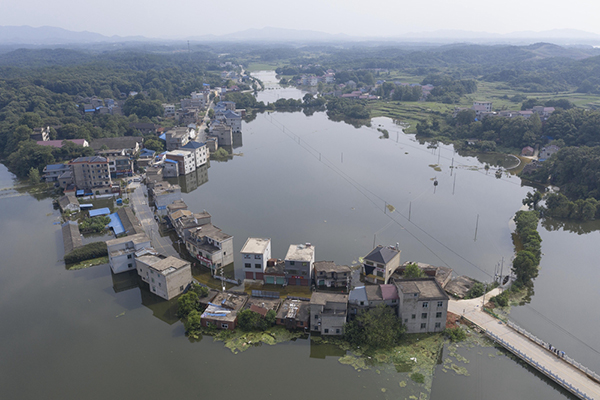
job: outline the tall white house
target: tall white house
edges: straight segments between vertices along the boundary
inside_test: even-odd
[[[261,280],[263,279],[263,275],[267,266],[267,262],[271,257],[271,238],[248,238],[241,251],[244,265],[245,279]]]
[[[110,266],[113,273],[116,274],[135,269],[135,262],[136,252],[145,249],[152,249],[151,244],[151,239],[144,233],[140,233],[133,235],[106,241]]]

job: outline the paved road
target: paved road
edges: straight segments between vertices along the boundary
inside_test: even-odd
[[[154,219],[154,215],[148,204],[148,199],[144,195],[146,190],[145,186],[134,183],[129,185],[131,187],[135,187],[135,191],[130,196],[130,200],[137,217],[140,221],[145,232],[151,238],[152,244],[156,251],[164,255],[171,256],[179,256],[173,245],[172,240],[168,237],[161,237],[158,228],[158,224]]]
[[[474,323],[480,327],[492,333],[529,357],[542,366],[584,393],[590,398],[600,400],[600,384],[591,379],[585,374],[550,351],[534,342],[482,310],[482,297],[477,299],[465,300],[450,300],[448,310],[458,315],[462,315],[468,320]],[[486,295],[487,300],[501,291],[499,289],[495,289]]]

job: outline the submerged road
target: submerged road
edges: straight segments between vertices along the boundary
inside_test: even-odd
[[[467,300],[449,300],[448,311],[462,316],[469,321],[475,324],[484,330],[486,334],[513,353],[579,398],[600,400],[600,383],[548,349],[497,319],[482,310],[483,298]],[[495,289],[486,295],[488,299],[500,293],[500,289]]]
[[[130,199],[132,207],[137,217],[140,221],[145,232],[151,239],[152,244],[155,250],[161,254],[169,256],[179,256],[173,245],[172,240],[168,237],[161,237],[157,223],[154,218],[154,215],[148,204],[148,200],[145,195],[146,187],[137,183],[133,183],[128,187],[135,188],[134,192],[130,195]]]

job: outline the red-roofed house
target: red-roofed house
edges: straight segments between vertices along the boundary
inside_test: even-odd
[[[85,147],[89,147],[89,143],[84,139],[66,139],[64,140],[57,140],[41,141],[37,141],[36,144],[38,145],[55,147],[56,148],[60,148],[62,147],[64,142],[67,141],[71,142],[77,145],[79,145]]]

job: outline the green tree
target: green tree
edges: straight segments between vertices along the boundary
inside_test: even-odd
[[[539,191],[534,191],[533,193],[529,192],[527,193],[526,198],[522,200],[523,205],[524,205],[528,206],[530,210],[537,210],[539,202],[542,200],[543,196],[541,192]]]
[[[421,268],[416,264],[414,263],[410,263],[405,267],[404,272],[404,278],[421,278],[425,276],[425,274]]]
[[[345,325],[344,330],[344,337],[350,343],[356,346],[362,346],[367,345],[373,349],[392,347],[399,342],[405,330],[400,321],[395,314],[392,308],[386,306],[382,303],[380,306],[360,312],[355,319]]]
[[[188,291],[188,292],[180,296],[178,300],[178,309],[177,314],[182,318],[187,317],[193,310],[200,311],[200,305],[198,295],[193,291]]]
[[[144,142],[144,147],[148,149],[153,150],[160,153],[164,151],[164,145],[162,141],[156,138],[152,138],[147,140]]]
[[[526,286],[531,286],[533,283],[533,279],[537,276],[538,272],[538,261],[535,255],[529,251],[525,250],[520,250],[517,254],[513,262],[512,270],[516,277],[519,282]]]
[[[209,290],[206,286],[195,284],[194,284],[192,288],[193,291],[197,294],[199,298],[208,296]]]
[[[185,331],[188,333],[200,330],[202,326],[201,323],[201,317],[202,313],[196,309],[192,309],[188,314],[184,324]]]
[[[249,309],[241,310],[237,315],[237,325],[241,330],[246,331],[250,331],[258,329],[262,318],[261,315]]]
[[[40,174],[38,169],[33,167],[31,167],[29,171],[28,177],[30,184],[34,185],[39,183],[40,181]]]

